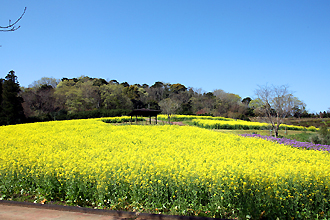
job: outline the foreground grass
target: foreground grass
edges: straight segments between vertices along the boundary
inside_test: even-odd
[[[237,130],[219,129],[212,129],[215,131],[219,131],[224,133],[241,134],[256,134],[273,136],[274,134],[274,132],[270,132],[269,130]],[[279,130],[279,136],[285,137],[287,138],[291,137],[291,138],[297,135],[298,136],[303,134],[312,135],[316,133],[316,132],[309,131],[305,131],[287,130],[288,131],[283,130]]]
[[[0,127],[0,134],[2,138],[0,145],[0,199],[28,199],[38,202],[53,201],[66,204],[109,209],[185,215],[192,215],[227,218],[256,219],[263,217],[271,219],[288,219],[292,217],[298,219],[314,219],[320,216],[324,218],[330,217],[329,205],[330,169],[330,155],[324,152],[300,150],[259,139],[240,137],[236,135],[187,126],[138,126],[134,125],[114,126],[97,119],[39,123]]]

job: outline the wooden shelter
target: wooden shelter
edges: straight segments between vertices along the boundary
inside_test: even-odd
[[[151,117],[154,116],[155,116],[155,121],[157,125],[157,115],[161,113],[163,111],[159,110],[147,109],[141,108],[143,109],[136,109],[129,113],[128,116],[131,116],[131,123],[132,121],[132,117],[135,116],[136,118],[136,123],[137,121],[137,116],[148,117],[149,117],[149,121],[151,125]]]

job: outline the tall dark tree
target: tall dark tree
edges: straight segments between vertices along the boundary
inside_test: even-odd
[[[2,101],[3,85],[3,80],[4,79],[0,78],[0,125],[3,125],[4,123],[3,113],[2,106]]]
[[[25,117],[22,105],[23,101],[22,97],[19,96],[20,91],[20,87],[16,76],[14,71],[12,69],[7,75],[3,83],[2,94],[2,104],[1,102],[2,109],[2,113],[4,121],[4,124],[15,124],[24,122]]]
[[[247,97],[243,99],[242,102],[244,104],[248,106],[249,104],[252,100],[250,97]]]

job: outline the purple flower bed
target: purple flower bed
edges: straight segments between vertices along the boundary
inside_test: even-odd
[[[328,145],[315,144],[308,142],[301,142],[285,138],[276,138],[271,136],[267,136],[258,134],[241,134],[241,136],[246,137],[255,137],[265,139],[271,141],[276,142],[280,144],[290,145],[290,146],[299,148],[313,150],[326,151],[330,152],[330,146]]]

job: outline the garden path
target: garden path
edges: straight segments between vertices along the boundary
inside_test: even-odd
[[[4,205],[0,204],[0,219],[3,220],[60,220],[115,220],[122,220],[128,218],[115,217],[117,216],[102,215],[87,213],[75,212],[67,211],[55,210],[40,208],[35,208],[18,206]]]

